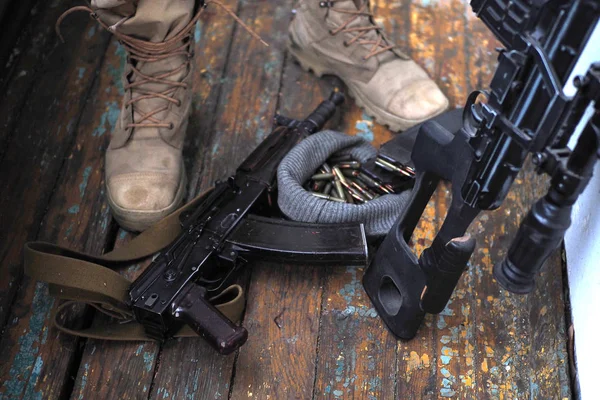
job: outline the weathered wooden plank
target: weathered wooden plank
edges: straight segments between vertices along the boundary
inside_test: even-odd
[[[85,399],[101,396],[108,398],[147,398],[152,375],[154,355],[159,347],[154,343],[136,343],[108,342],[96,340],[88,340],[83,351],[71,397]],[[125,51],[114,39],[107,50],[98,80],[96,94],[84,112],[85,117],[79,127],[79,131],[86,132],[92,136],[103,136],[105,145],[94,150],[103,155],[110,139],[110,133],[116,124],[120,109],[120,103],[123,93],[121,73],[125,64]],[[140,263],[131,268],[123,269],[123,273],[131,279],[140,272]],[[115,246],[122,246],[130,238],[120,230]],[[96,315],[93,324],[102,324],[108,320],[103,315]],[[143,380],[146,375],[148,381],[146,385],[136,385]],[[96,167],[103,173],[103,162]],[[114,244],[108,243],[109,248]],[[153,347],[149,351],[148,346]]]
[[[442,4],[420,3],[412,4],[410,11],[418,35],[411,35],[411,46],[419,48],[413,55],[428,71],[449,98],[451,103],[450,108],[461,107],[472,86],[470,68],[470,49],[466,46],[471,39],[470,25],[478,23],[468,9],[468,3],[457,0]],[[422,330],[414,341],[408,344],[408,348],[418,339],[428,341],[433,339],[433,347],[428,357],[433,361],[427,394],[428,398],[441,398],[448,397],[477,398],[474,377],[475,348],[473,326],[469,323],[472,318],[473,298],[470,286],[472,282],[471,275],[465,274],[444,311],[437,316],[430,316],[426,324],[427,331]],[[447,213],[450,196],[450,186],[441,185],[433,198],[435,209],[434,223],[423,225],[415,232],[414,241],[418,242],[420,238],[426,237],[425,243],[421,243],[416,250],[417,254],[430,245],[434,234],[440,227]],[[488,38],[493,36],[487,31]],[[429,335],[425,339],[420,335]],[[399,384],[398,391],[402,390]]]
[[[93,82],[97,65],[76,56],[71,60],[60,51],[50,65],[56,66],[46,74],[47,82],[42,85],[31,103],[26,106],[32,114],[28,120],[21,120],[18,132],[29,129],[14,140],[4,162],[11,161],[13,166],[3,165],[2,171],[14,171],[8,183],[16,191],[23,192],[19,206],[2,199],[12,213],[13,223],[5,213],[3,217],[18,235],[2,262],[20,270],[20,254],[25,238],[36,238],[76,249],[97,253],[102,252],[110,235],[110,215],[104,199],[102,166],[103,153],[98,150],[107,146],[107,136],[90,131],[77,131],[82,107],[86,105],[87,87]],[[15,303],[10,311],[10,320],[0,344],[1,363],[0,367],[1,395],[10,398],[57,398],[68,394],[72,385],[71,369],[77,358],[78,340],[72,336],[59,334],[51,325],[50,316],[56,301],[48,295],[46,284],[33,282],[26,276],[20,285]],[[72,55],[83,54],[91,48],[96,50],[95,59],[101,64],[106,37],[101,35],[84,36],[76,50],[68,49]],[[72,307],[71,316],[80,318],[83,314],[79,307]],[[42,217],[47,206],[48,210],[39,228],[33,224]],[[75,24],[73,28],[80,30],[86,25]],[[43,116],[32,110],[47,110]],[[88,107],[101,108],[93,101]],[[81,76],[79,70],[85,66],[87,70]],[[23,225],[17,230],[16,220]],[[73,324],[82,324],[80,319]],[[55,181],[60,169],[60,177]]]
[[[500,261],[508,242],[499,247],[498,236],[504,238],[513,237],[518,225],[516,221],[506,222],[507,216],[498,212],[483,216],[470,231],[481,245],[471,261],[472,267],[462,280],[446,310],[434,318],[437,338],[436,360],[437,366],[435,395],[445,397],[476,398],[508,398],[525,397],[556,398],[567,392],[563,344],[553,345],[545,341],[545,346],[551,346],[553,355],[542,361],[538,355],[533,355],[530,349],[532,345],[531,330],[527,322],[530,311],[544,309],[537,302],[507,294],[498,287],[491,274],[492,265]],[[462,102],[471,88],[487,86],[494,64],[492,49],[496,42],[486,28],[465,10],[465,5],[457,1],[418,7],[413,13],[413,20],[419,27],[420,54],[432,59],[424,63],[454,104]],[[503,209],[514,210],[516,198],[522,206],[524,214],[532,198],[531,193],[542,186],[529,177],[524,180],[530,185],[513,189],[517,193],[509,197]],[[556,328],[548,336],[564,335],[564,324],[554,320],[563,318],[560,306],[562,296],[559,283],[546,293],[556,305],[552,317]],[[531,375],[528,360],[531,356],[540,364],[553,365],[547,369],[542,382],[530,382]],[[436,200],[437,218],[443,218],[446,210],[442,203],[445,198],[437,196]],[[472,54],[468,53],[470,42],[482,45]],[[441,32],[448,35],[448,41],[440,45]],[[441,29],[427,28],[427,22],[439,25]]]
[[[9,307],[14,297],[21,276],[20,267],[22,246],[26,240],[34,238],[45,211],[64,157],[71,146],[80,113],[91,88],[96,69],[101,61],[107,41],[106,36],[98,34],[88,35],[79,33],[88,32],[91,24],[86,17],[65,27],[66,36],[73,39],[65,45],[55,47],[49,55],[44,71],[36,79],[36,83],[29,93],[22,111],[22,115],[15,127],[14,139],[10,143],[0,164],[0,174],[6,187],[12,189],[3,191],[0,197],[0,237],[7,238],[0,245],[0,257],[2,268],[0,272],[0,322],[5,323]]]
[[[480,309],[481,300],[476,297],[496,284],[491,276],[492,263],[488,258],[483,271],[476,267],[462,280],[448,307],[438,316],[428,316],[416,340],[399,344],[397,398],[408,398],[416,396],[424,398],[454,397],[469,398],[484,396],[513,398],[531,393],[532,397],[545,390],[543,398],[555,398],[568,392],[564,361],[564,342],[552,347],[552,359],[543,359],[527,350],[519,360],[510,360],[505,350],[495,356],[494,348],[506,343],[521,349],[527,346],[530,330],[523,321],[515,337],[507,337],[499,330],[490,330],[483,339],[475,327],[488,326],[492,323],[520,317],[525,309],[537,310],[535,325],[541,324],[537,318],[548,314],[542,306],[516,300],[501,312],[490,317],[488,308]],[[428,70],[454,104],[461,104],[467,96],[467,90],[488,82],[494,58],[490,49],[495,43],[491,34],[466,11],[464,2],[413,4],[410,8],[411,17],[398,20],[410,20],[414,27],[409,36],[413,57]],[[447,210],[448,191],[442,187],[434,197],[434,207],[428,209],[413,239],[417,255],[429,245],[435,231],[439,228]],[[516,376],[529,374],[525,355],[534,358],[538,365],[549,364],[543,380],[544,389],[540,383],[526,384],[513,374],[504,374],[499,370],[510,371],[512,364],[524,366]],[[326,347],[326,334],[339,333],[339,325],[329,324],[326,317],[328,307],[324,305],[319,346],[319,368],[324,360],[332,351]],[[558,329],[549,335],[564,333],[564,324],[557,321],[563,315],[560,309],[561,300],[555,301],[556,307],[552,317]],[[472,56],[465,52],[472,42],[482,43],[482,49]],[[497,231],[502,226],[501,221],[485,224],[485,232]],[[548,291],[553,299],[562,298],[558,283],[553,291]],[[335,397],[351,396],[352,391],[340,387]],[[493,376],[483,376],[475,371],[480,363],[485,372],[492,371]],[[323,378],[320,367],[317,378],[317,390],[322,379],[331,378],[332,374],[327,374]],[[331,298],[329,284],[336,288],[333,276],[326,286],[325,295]],[[343,351],[353,351],[354,343],[344,342]],[[378,4],[378,16],[390,9]],[[486,323],[480,324],[478,317],[487,313]],[[484,235],[480,227],[475,234],[480,240]],[[484,282],[476,279],[478,275],[485,275]],[[519,192],[516,198],[525,199],[524,193]],[[558,385],[551,383],[558,380],[565,382]],[[361,337],[353,332],[351,338]],[[493,360],[494,368],[487,365]],[[332,366],[325,363],[323,369]],[[530,193],[531,187],[523,190]],[[547,346],[551,345],[539,338]],[[315,395],[322,396],[318,390]]]
[[[473,294],[475,298],[474,317],[476,336],[476,353],[475,376],[480,398],[568,398],[570,394],[566,369],[566,342],[561,265],[557,257],[552,258],[545,266],[546,273],[538,277],[535,291],[530,296],[519,296],[503,290],[492,278],[491,271],[493,265],[502,261],[522,219],[532,203],[543,191],[542,179],[536,178],[534,173],[528,165],[517,179],[502,208],[497,211],[482,215],[471,231],[480,243],[471,261],[472,267],[470,273],[474,276]],[[545,331],[539,333],[540,326]]]
[[[53,60],[56,60],[56,51],[66,54],[74,48],[72,43],[65,47],[60,42],[54,33],[54,25],[59,15],[67,8],[81,3],[76,0],[66,0],[50,2],[27,0],[11,4],[11,14],[6,16],[10,22],[10,26],[3,25],[2,38],[0,42],[0,59],[3,53],[7,53],[8,57],[0,64],[0,161],[4,155],[8,142],[15,132],[16,123],[22,115],[28,116],[22,106],[36,93],[36,86],[45,78],[43,74]],[[10,29],[14,29],[19,39],[11,38]],[[89,54],[81,54],[82,60],[94,61],[86,58]],[[90,67],[85,64],[81,64],[82,71]],[[17,9],[17,15],[12,15],[13,9]],[[80,33],[76,37],[84,36],[86,33]],[[72,32],[65,28],[65,32]],[[11,46],[5,49],[4,45]]]
[[[236,27],[219,100],[214,127],[208,133],[207,151],[202,159],[202,174],[199,178],[198,187],[202,190],[210,186],[215,179],[222,178],[233,172],[235,168],[270,131],[271,123],[276,107],[283,63],[283,51],[285,44],[285,28],[289,19],[290,3],[254,2],[241,1],[238,16],[271,45],[268,49],[253,38],[240,27]],[[185,395],[199,398],[210,397],[220,398],[228,396],[235,357],[231,355],[227,357],[219,356],[203,342],[197,339],[183,339],[165,344],[161,354],[151,396],[159,398],[179,398]]]
[[[199,185],[203,171],[203,163],[210,160],[210,154],[215,150],[211,142],[213,135],[211,130],[215,123],[216,113],[222,91],[222,84],[236,78],[227,75],[225,68],[231,49],[234,29],[241,30],[242,28],[236,25],[235,21],[215,6],[206,8],[194,32],[196,43],[196,58],[193,84],[194,88],[193,106],[188,131],[187,142],[184,153],[189,179],[188,198],[192,198],[199,193]],[[239,0],[228,0],[223,3],[233,10],[238,10]],[[219,177],[212,177],[213,180]]]
[[[148,398],[154,375],[154,369],[161,347],[155,342],[114,342],[90,340],[85,347],[75,385],[71,398],[87,399],[100,394],[107,398]],[[227,57],[227,44],[231,37],[234,21],[217,14],[214,8],[208,8],[194,30],[196,59],[193,81],[193,108],[184,151],[185,162],[192,177],[189,190],[190,196],[194,196],[197,171],[195,167],[190,170],[190,166],[195,164],[198,156],[206,151],[206,137],[203,133],[210,129],[222,80],[221,78]],[[122,94],[119,85],[119,79],[124,63],[124,52],[114,42],[108,52],[107,62],[101,72],[102,78],[99,87],[106,88],[101,96],[108,102],[118,103]],[[124,275],[133,280],[149,265],[149,259],[124,270]],[[122,245],[132,237],[124,231],[119,231],[116,247]],[[237,0],[230,0],[228,5],[236,9]],[[101,323],[105,319],[99,316],[94,323]],[[121,57],[112,57],[112,53],[119,54]],[[196,345],[198,341],[193,339],[192,343]],[[174,368],[179,368],[175,363]]]
[[[74,386],[70,395],[72,399],[90,399],[95,398],[118,399],[144,399],[148,398],[160,345],[156,342],[150,341],[141,341],[121,342],[90,339],[85,344]],[[122,275],[131,280],[137,278],[152,260],[147,260],[132,265],[121,270]],[[123,247],[134,236],[123,230],[119,230],[114,248]],[[99,326],[109,321],[108,317],[101,315],[96,315],[92,324]]]
[[[433,339],[428,335],[414,347],[397,341],[387,330],[373,308],[360,283],[364,269],[349,268],[335,271],[327,278],[324,291],[325,302],[323,306],[319,338],[317,376],[314,397],[319,398],[394,398],[408,398],[431,392],[431,368],[434,364],[433,351]],[[345,111],[339,130],[364,137],[377,146],[392,138],[393,133],[381,126],[352,103]],[[410,20],[407,16],[409,9],[385,2],[374,2],[373,9],[375,20],[386,28],[386,33],[404,47],[408,42],[406,27],[394,22]],[[421,223],[430,228],[434,222],[434,210],[431,206],[428,210],[430,218]]]
[[[237,362],[233,398],[252,396],[260,399],[293,398],[306,399],[312,396],[314,379],[319,320],[322,298],[322,281],[328,270],[309,266],[286,266],[261,263],[253,266],[253,272],[248,294],[247,307],[244,322],[250,333],[249,341],[240,351]],[[333,80],[323,81],[304,71],[288,56],[285,62],[279,99],[278,113],[293,118],[304,118],[324,99],[328,97],[337,81]],[[255,368],[257,361],[262,368]]]

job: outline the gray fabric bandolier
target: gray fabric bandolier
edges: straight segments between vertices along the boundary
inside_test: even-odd
[[[24,269],[26,274],[34,279],[49,283],[49,293],[56,298],[66,300],[55,309],[52,319],[57,329],[68,334],[97,339],[122,340],[153,340],[145,335],[142,325],[136,322],[130,309],[127,304],[130,281],[119,274],[114,268],[151,255],[161,250],[173,241],[181,233],[179,217],[180,213],[198,205],[209,192],[205,192],[139,235],[125,246],[114,250],[101,256],[97,256],[73,251],[66,248],[43,242],[31,242],[26,244],[24,250]],[[115,318],[114,322],[84,329],[71,329],[63,325],[60,321],[61,312],[75,303],[82,303],[92,306],[105,314]],[[231,321],[239,321],[245,305],[244,295],[240,285],[232,285],[210,301]],[[174,336],[198,336],[189,327],[185,326]]]
[[[375,237],[387,234],[405,206],[410,196],[410,191],[405,191],[399,194],[388,194],[359,205],[335,202],[315,197],[305,190],[302,186],[331,155],[350,155],[359,162],[364,162],[376,156],[377,150],[369,143],[360,137],[347,135],[337,131],[322,131],[305,139],[290,151],[282,161],[278,169],[278,204],[283,213],[292,220],[310,223],[363,223],[367,236]]]

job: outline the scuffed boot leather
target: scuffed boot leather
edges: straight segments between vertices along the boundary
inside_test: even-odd
[[[179,37],[160,43],[147,42],[122,35],[120,39],[128,53],[128,59],[123,78],[125,93],[120,116],[106,155],[105,166],[108,201],[115,218],[123,228],[140,232],[175,210],[182,201],[186,183],[182,154],[183,142],[188,125],[191,103],[192,37],[186,33],[184,38]]]
[[[347,86],[350,94],[365,111],[380,123],[386,125],[393,131],[404,130],[435,116],[447,109],[449,102],[434,82],[430,79],[425,71],[407,56],[396,49],[394,44],[384,36],[380,28],[373,21],[368,2],[361,0],[302,0],[289,30],[288,50],[305,70],[311,70],[319,77],[325,74],[335,75],[341,78]]]
[[[59,26],[66,16],[75,11],[87,11],[102,27],[115,35],[127,53],[127,62],[122,78],[124,93],[119,116],[105,158],[105,169],[107,197],[113,216],[124,229],[141,232],[176,209],[183,199],[186,183],[186,179],[182,157],[182,149],[191,108],[193,41],[192,31],[203,9],[198,9],[194,15],[194,0],[181,1],[177,4],[153,3],[146,0],[143,5],[139,2],[123,2],[119,0],[94,0],[92,4],[96,9],[85,6],[75,6],[64,13],[57,22],[57,31],[60,36]]]

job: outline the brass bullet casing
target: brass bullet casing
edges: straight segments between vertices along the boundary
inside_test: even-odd
[[[321,174],[316,174],[311,177],[312,180],[330,180],[334,178],[334,174],[332,173],[319,173]]]
[[[361,167],[361,164],[357,161],[348,161],[346,162],[345,162],[337,164],[337,167],[341,169],[357,169]]]
[[[342,184],[346,190],[352,197],[358,201],[363,203],[367,201],[367,199],[360,194],[356,189],[354,189],[348,181],[344,181],[346,182],[342,182]]]
[[[360,162],[353,160],[350,155],[345,156],[332,157],[314,172],[310,179],[303,187],[314,196],[324,199],[339,202],[346,202],[350,204],[364,203],[379,197],[382,194],[389,194],[394,192],[390,185],[384,184],[368,175],[367,171],[363,170]],[[399,172],[400,168],[385,159],[378,158],[377,161],[384,169],[394,172]]]
[[[362,172],[358,172],[360,173],[357,176],[358,180],[361,181],[371,188],[374,188],[385,194],[393,194],[393,189],[392,191],[373,179]]]
[[[377,158],[376,159],[375,164],[391,172],[396,172],[408,177],[412,177],[413,175],[402,168],[395,165],[379,157]]]
[[[384,154],[379,154],[377,158],[383,162],[385,162],[392,165],[401,170],[406,174],[410,175],[412,178],[416,173],[416,171],[411,167],[389,157]]]
[[[358,179],[353,180],[354,184],[358,185],[359,186],[367,193],[373,197],[370,199],[374,199],[380,197],[377,193],[371,190],[365,185],[357,178]]]
[[[345,197],[347,202],[351,204],[355,204],[354,198],[348,190],[344,190]]]
[[[375,198],[369,192],[361,187],[354,181],[350,181],[351,186],[357,190],[364,198],[365,196],[367,200],[372,200]]]
[[[310,193],[314,196],[322,199],[329,200],[339,202],[345,202],[345,200],[338,198],[334,196],[325,195],[321,193],[311,192]]]
[[[326,182],[324,181],[313,181],[312,190],[312,191],[317,192],[321,192],[321,191],[324,187],[326,184]]]
[[[336,178],[334,181],[335,188],[337,193],[337,196],[341,198],[345,198],[345,196],[343,188],[340,180]]]
[[[353,173],[353,172],[357,172],[355,170],[347,169],[341,169],[342,174],[346,177],[350,178],[354,176]]]
[[[341,171],[337,166],[334,166],[333,168],[333,172],[338,179],[342,182],[346,182],[346,178],[345,177]]]

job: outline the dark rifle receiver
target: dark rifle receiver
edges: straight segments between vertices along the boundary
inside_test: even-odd
[[[300,223],[267,217],[274,213],[273,198],[276,194],[276,170],[281,160],[300,140],[321,129],[343,101],[343,94],[335,92],[318,106],[309,117],[302,121],[276,116],[274,130],[248,157],[228,180],[216,182],[214,189],[206,195],[197,208],[181,215],[182,233],[172,244],[163,251],[130,287],[129,296],[136,320],[142,324],[147,335],[158,340],[164,340],[175,334],[186,323],[221,354],[229,354],[241,346],[247,339],[247,330],[232,323],[208,301],[227,287],[247,261],[255,259],[301,264],[350,265],[366,265],[368,257],[365,233],[362,224],[323,225]]]
[[[547,258],[559,245],[569,224],[572,206],[587,184],[599,155],[600,137],[600,64],[591,64],[586,59],[600,60],[598,49],[600,5],[599,0],[471,0],[471,7],[506,48],[500,50],[498,66],[487,92],[476,91],[470,95],[463,111],[454,111],[429,121],[407,133],[409,137],[416,137],[411,156],[417,172],[415,185],[408,205],[380,246],[363,279],[365,289],[389,329],[400,338],[409,339],[415,336],[425,313],[439,313],[444,309],[475,248],[475,240],[464,233],[481,210],[493,210],[501,205],[529,153],[540,172],[552,177],[549,192],[534,205],[523,221],[505,259],[494,267],[494,276],[501,286],[514,293],[527,293],[533,289],[535,276]],[[443,224],[432,243],[419,257],[412,253],[408,243],[428,202],[441,179],[452,182],[452,202]],[[566,145],[578,126],[583,130],[572,152]],[[486,102],[476,102],[480,94],[485,94]],[[385,145],[393,148],[396,138]]]

